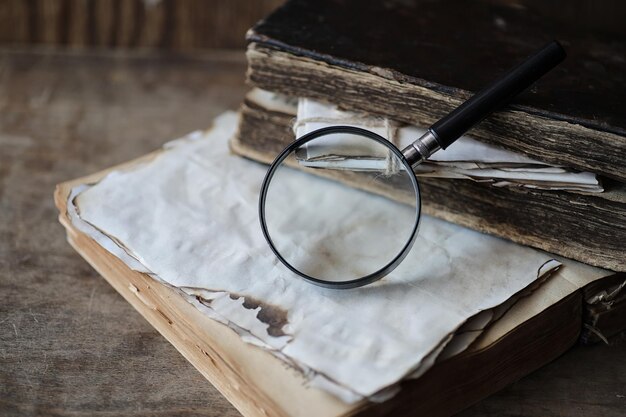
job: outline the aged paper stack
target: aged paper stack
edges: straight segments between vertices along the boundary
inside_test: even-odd
[[[357,290],[337,291],[315,287],[298,279],[273,257],[257,225],[257,196],[265,167],[229,153],[228,142],[236,132],[237,116],[228,113],[216,119],[210,131],[195,133],[169,144],[149,157],[101,175],[63,185],[57,191],[57,202],[71,242],[83,255],[247,415],[264,415],[260,410],[272,410],[271,415],[332,416],[428,412],[443,415],[459,410],[554,358],[574,343],[580,332],[584,301],[581,289],[610,273],[429,217],[424,219],[418,243],[401,266],[383,281]],[[224,354],[220,331],[206,332],[204,322],[218,323],[233,335]],[[278,363],[289,367],[289,373],[274,371],[274,377],[259,383],[257,372],[264,374]],[[237,370],[238,378],[220,370],[223,365]],[[407,397],[421,400],[407,411]],[[468,380],[476,386],[458,391]],[[431,393],[434,386],[443,391],[438,396]],[[290,392],[276,388],[292,385]],[[257,350],[269,354],[259,359]],[[320,180],[311,176],[311,187]]]

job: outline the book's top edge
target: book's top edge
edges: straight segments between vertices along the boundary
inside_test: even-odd
[[[358,2],[354,0],[323,0],[316,2],[290,0],[252,28],[247,35],[247,42],[356,71],[367,72],[398,81],[413,84],[456,97],[466,98],[547,41],[556,37],[565,45],[569,56],[566,61],[516,99],[510,108],[550,119],[579,124],[592,129],[626,136],[626,119],[620,103],[626,92],[626,34],[607,39],[601,34],[575,30],[568,24],[559,21],[557,27],[550,26],[551,22],[527,8],[517,9],[504,5],[487,5],[480,2],[464,3],[454,0],[439,2],[401,2],[390,7],[382,2]]]

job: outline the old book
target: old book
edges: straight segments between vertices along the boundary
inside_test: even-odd
[[[626,271],[626,185],[612,183],[606,185],[607,192],[592,194],[522,188],[498,188],[468,180],[441,178],[420,178],[423,210],[428,214],[484,232],[492,234],[590,264],[618,271]],[[234,152],[268,164],[295,137],[292,128],[295,115],[292,111],[293,106],[275,106],[268,108],[267,104],[249,96],[241,107],[239,132],[230,144]],[[402,200],[403,194],[398,190],[382,190]]]
[[[622,156],[626,153],[626,118],[623,111],[623,98],[626,94],[625,72],[626,36],[622,27],[607,35],[606,27],[593,31],[580,29],[586,22],[573,20],[560,13],[549,13],[537,2],[465,2],[461,0],[384,2],[351,0],[329,0],[315,1],[291,0],[252,28],[248,34],[249,79],[255,86],[296,97],[309,97],[416,125],[428,126],[443,116],[503,71],[552,38],[561,39],[570,56],[565,62],[512,102],[507,108],[492,115],[470,132],[477,139],[525,154],[548,163],[597,173],[626,182],[626,167]]]
[[[166,337],[246,415],[312,416],[383,415],[450,415],[538,367],[560,354],[575,342],[582,324],[583,290],[595,283],[594,295],[602,288],[601,271],[571,263],[511,306],[499,320],[495,321],[466,352],[441,361],[417,380],[404,382],[400,394],[382,403],[360,402],[349,406],[322,390],[305,385],[304,377],[261,348],[245,343],[238,333],[202,313],[198,303],[193,304],[177,289],[158,280],[154,276],[134,270],[108,246],[76,226],[70,217],[69,206],[74,204],[73,190],[96,183],[115,171],[116,175],[146,166],[166,151],[158,151],[139,160],[87,177],[60,185],[55,194],[55,200],[60,212],[60,219],[67,230],[70,243],[140,312]],[[141,254],[123,252],[126,257],[137,256],[141,260]],[[611,286],[621,278],[612,277]]]

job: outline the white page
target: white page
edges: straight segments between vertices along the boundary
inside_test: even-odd
[[[283,358],[313,372],[310,378],[323,377],[336,393],[342,388],[355,395],[343,398],[354,400],[377,393],[410,374],[464,322],[480,312],[497,306],[558,265],[548,254],[425,216],[415,246],[401,266],[381,281],[362,288],[343,291],[320,288],[302,281],[276,260],[262,236],[257,219],[257,197],[266,167],[230,154],[226,142],[236,128],[236,115],[226,114],[216,120],[214,128],[201,138],[177,141],[153,161],[126,172],[114,172],[97,184],[81,192],[75,200],[81,220],[114,239],[149,271],[166,282],[192,294],[202,294],[211,299],[206,305],[218,316],[245,331]],[[277,328],[258,318],[269,312],[286,319]],[[372,213],[372,222],[381,213]]]
[[[555,190],[567,190],[593,192],[602,192],[603,188],[595,174],[587,172],[575,172],[558,167],[551,166],[523,155],[480,142],[468,136],[464,135],[448,148],[435,153],[416,170],[418,176],[467,179],[478,181],[490,180],[499,185],[513,185]],[[426,132],[425,128],[394,123],[387,119],[339,109],[333,105],[302,97],[298,102],[297,117],[294,127],[296,137],[324,127],[335,125],[345,125],[366,128],[389,140],[402,150]],[[273,102],[281,102],[280,96],[257,93],[251,96],[263,104],[271,107]],[[315,166],[323,166],[323,152],[308,151],[307,158],[316,159]],[[333,166],[351,163],[350,170],[365,162],[348,158],[346,161],[332,162]],[[387,165],[386,155],[382,155],[377,168],[384,169]],[[290,108],[286,105],[282,105],[283,112]],[[371,166],[373,161],[367,161]]]

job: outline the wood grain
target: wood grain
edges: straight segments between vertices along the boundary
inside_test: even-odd
[[[57,222],[51,192],[55,184],[135,158],[159,147],[163,142],[208,125],[211,119],[226,108],[236,109],[244,94],[245,59],[215,54],[193,60],[155,55],[125,56],[96,53],[66,55],[2,50],[0,54],[0,249],[0,416],[104,416],[117,415],[150,416],[161,415],[235,417],[240,413],[67,244],[63,228]],[[577,347],[553,363],[464,412],[461,416],[621,416],[624,406],[626,338],[617,337],[611,346]]]
[[[187,361],[67,244],[64,230],[58,223],[51,192],[56,183],[110,166],[144,154],[168,140],[209,125],[212,118],[228,108],[235,109],[246,91],[243,83],[245,64],[243,55],[212,54],[210,58],[188,59],[149,55],[133,57],[110,54],[59,55],[2,50],[0,57],[0,416],[52,416],[169,415],[234,417],[240,414]]]
[[[1,0],[0,5],[0,43],[53,45],[75,47],[144,48],[163,48],[173,50],[220,48],[241,48],[244,44],[245,33],[254,23],[280,4],[281,0],[129,0]]]

